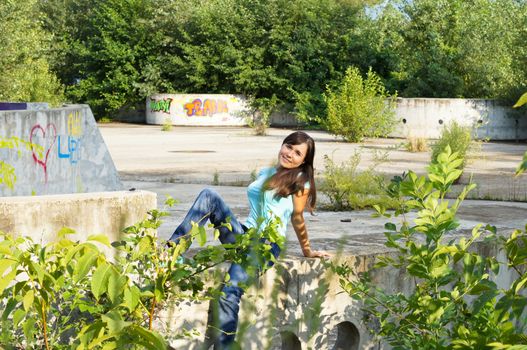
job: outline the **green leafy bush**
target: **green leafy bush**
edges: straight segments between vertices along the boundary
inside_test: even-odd
[[[456,152],[462,161],[461,166],[461,170],[466,166],[467,155],[471,149],[472,143],[472,128],[468,126],[462,126],[454,120],[442,129],[440,139],[432,145],[432,151],[431,162],[433,163],[437,162],[438,155],[446,151],[447,146],[451,148],[452,152]]]
[[[386,246],[394,250],[394,255],[380,256],[372,270],[356,279],[354,267],[344,264],[332,266],[339,276],[342,288],[354,298],[364,302],[363,310],[370,321],[375,320],[377,334],[395,349],[525,349],[527,345],[525,314],[527,301],[525,297],[527,246],[527,233],[516,229],[509,237],[497,237],[495,227],[478,225],[473,228],[469,238],[462,237],[457,240],[445,237],[448,232],[458,227],[456,213],[465,197],[476,186],[472,184],[465,188],[453,204],[444,199],[452,184],[461,173],[462,159],[448,147],[437,157],[437,161],[428,168],[428,177],[419,177],[414,173],[395,178],[389,187],[389,194],[395,198],[405,198],[403,205],[395,212],[395,216],[403,215],[402,222],[398,227],[391,222],[385,224]],[[387,268],[404,271],[414,289],[407,293],[392,293],[372,284],[368,276],[377,269]],[[475,252],[475,244],[488,244],[505,252],[505,261],[498,261],[495,256],[483,256]],[[494,281],[501,269],[507,269],[516,276],[511,285],[504,288],[499,288]],[[405,214],[416,211],[417,217],[413,222],[407,221]],[[378,215],[390,216],[382,207],[378,207]]]
[[[272,113],[277,107],[279,101],[273,93],[272,98],[258,98],[252,97],[248,98],[249,111],[245,113],[248,124],[254,131],[257,136],[261,136],[266,135],[266,131],[270,124],[270,117]]]
[[[194,223],[190,233],[183,237],[178,244],[167,246],[157,238],[157,230],[166,211],[151,210],[147,219],[125,229],[122,240],[110,244],[106,235],[91,236],[82,244],[67,237],[75,232],[70,229],[60,230],[56,241],[43,245],[34,242],[28,237],[15,237],[1,232],[0,253],[0,307],[1,313],[0,346],[4,349],[143,349],[161,350],[167,348],[167,342],[154,328],[154,321],[159,310],[165,306],[168,300],[195,300],[215,298],[219,292],[216,288],[205,287],[204,281],[210,281],[215,284],[221,283],[220,274],[214,273],[214,268],[228,260],[249,266],[257,266],[253,259],[276,260],[266,245],[260,243],[262,237],[283,246],[283,239],[276,229],[277,222],[272,222],[259,233],[254,228],[243,235],[238,235],[235,244],[206,247],[190,258],[180,257],[195,239],[202,247],[207,241],[207,229]],[[101,244],[108,249],[115,248],[115,260],[108,259],[99,248]],[[256,268],[247,268],[248,273],[256,275]],[[167,204],[172,205],[174,200],[168,199]],[[219,231],[215,230],[213,235],[217,238]],[[181,336],[187,334],[186,330],[181,330]]]
[[[379,76],[370,69],[365,80],[361,75],[359,69],[355,67],[349,67],[339,87],[335,92],[328,88],[326,96],[327,110],[327,119],[325,123],[326,128],[333,134],[343,137],[346,141],[359,142],[365,137],[374,137],[385,136],[391,132],[395,124],[395,107],[396,95],[390,96],[385,89]]]
[[[398,207],[398,201],[389,197],[384,190],[385,182],[384,177],[378,174],[373,170],[373,166],[366,170],[360,172],[357,168],[360,162],[360,153],[356,152],[349,160],[341,164],[337,164],[330,158],[326,155],[324,160],[325,166],[323,177],[324,179],[319,190],[329,198],[329,209],[338,210],[361,209],[384,203],[390,208],[394,208]]]

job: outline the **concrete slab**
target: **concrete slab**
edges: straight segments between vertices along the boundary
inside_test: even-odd
[[[384,251],[384,224],[389,221],[399,224],[400,219],[373,218],[374,210],[361,210],[344,212],[317,211],[315,217],[306,212],[305,217],[311,242],[314,248],[334,252],[342,249],[352,254],[362,254],[374,251]],[[460,226],[456,233],[470,233],[472,228],[479,223],[495,225],[500,233],[510,233],[516,228],[523,228],[527,221],[527,203],[477,200],[465,200],[459,211],[459,218]],[[205,187],[201,184],[179,184],[139,181],[123,181],[124,185],[128,188],[153,192],[157,194],[158,208],[162,208],[167,195],[171,196],[180,202],[172,208],[166,208],[170,215],[166,217],[158,232],[161,238],[168,239],[179,223],[183,219],[198,193]],[[230,186],[207,186],[215,189],[225,200],[233,211],[237,218],[244,221],[248,214],[247,200],[244,187]],[[294,256],[302,256],[296,237],[291,225],[289,223],[287,233],[288,242],[287,251]],[[410,214],[407,218],[411,219],[415,216]],[[210,244],[219,244],[211,241]]]
[[[274,162],[283,138],[294,130],[270,128],[267,136],[254,136],[250,128],[238,127],[174,127],[170,132],[162,132],[160,126],[124,124],[100,124],[100,130],[122,179],[127,180],[155,181],[177,183],[193,183],[231,185],[245,185],[251,181],[251,175],[258,169]],[[348,160],[356,152],[360,152],[362,160],[358,168],[363,169],[373,166],[376,170],[389,176],[399,174],[410,169],[418,173],[423,174],[430,161],[430,152],[412,153],[404,149],[404,139],[368,139],[361,143],[345,143],[324,131],[308,131],[316,142],[315,169],[319,177],[324,168],[324,156],[332,157],[338,163]],[[490,142],[481,144],[481,149],[470,158],[461,181],[466,184],[471,180],[479,184],[478,190],[473,192],[476,198],[506,200],[519,200],[523,201],[527,199],[527,175],[514,178],[514,172],[526,149],[525,144],[516,143]]]

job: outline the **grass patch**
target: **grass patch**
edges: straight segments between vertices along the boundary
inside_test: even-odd
[[[425,138],[417,137],[408,137],[406,143],[404,143],[404,146],[406,150],[413,153],[424,152],[428,151],[429,149],[428,143],[426,139]]]

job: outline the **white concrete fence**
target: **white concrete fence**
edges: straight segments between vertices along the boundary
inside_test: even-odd
[[[497,101],[480,99],[402,98],[397,99],[396,115],[398,122],[395,129],[389,136],[400,138],[412,137],[433,138],[438,138],[443,127],[453,121],[463,125],[476,127],[477,138],[492,140],[506,140],[527,139],[527,117],[520,112],[508,106],[500,105]],[[192,126],[224,126],[247,125],[246,117],[248,113],[246,99],[241,95],[188,94],[157,94],[146,99],[146,123],[151,124],[166,124]],[[298,124],[293,116],[282,113],[276,113],[271,116],[272,125],[279,126],[294,126]]]

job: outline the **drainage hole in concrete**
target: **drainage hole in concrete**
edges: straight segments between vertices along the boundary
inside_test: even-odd
[[[331,350],[358,350],[360,342],[360,334],[358,330],[352,322],[346,321],[338,324],[337,327],[337,338],[334,346]]]
[[[284,350],[301,350],[301,344],[299,338],[292,332],[288,331],[284,331],[280,333],[282,342],[282,346],[281,349]]]

